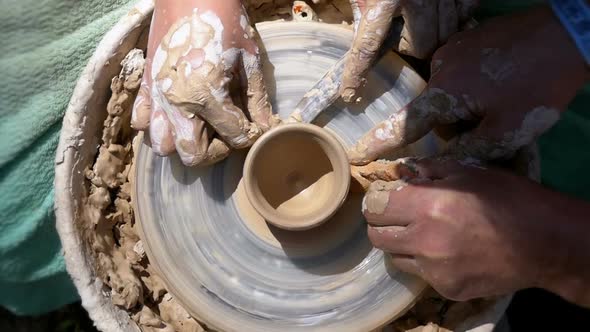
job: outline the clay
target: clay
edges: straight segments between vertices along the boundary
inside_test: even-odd
[[[288,124],[276,128],[259,139],[249,152],[244,167],[245,189],[250,201],[259,213],[276,226],[292,230],[304,230],[319,225],[332,216],[344,201],[349,188],[349,182],[341,179],[348,179],[348,162],[342,145],[334,135],[319,127],[308,124]]]
[[[390,182],[379,180],[374,182],[370,185],[369,189],[366,194],[363,203],[363,212],[367,212],[371,214],[375,214],[379,215],[384,213],[389,203],[389,199],[391,191],[397,191],[401,190],[409,184],[403,180],[398,180]]]
[[[399,180],[402,176],[404,165],[404,159],[400,159],[395,161],[383,160],[379,160],[368,164],[364,166],[351,166],[351,177],[352,175],[351,191],[364,193],[368,190],[372,182],[379,180],[389,182]]]
[[[301,231],[295,232],[278,228],[269,223],[256,211],[247,198],[242,178],[237,187],[235,200],[237,209],[240,216],[250,230],[259,238],[271,245],[284,250],[289,250],[290,254],[294,256],[303,256],[316,255],[327,252],[332,249],[357,230],[358,212],[360,208],[363,194],[357,193],[351,193],[336,214],[324,223],[316,227],[306,231]],[[239,170],[232,170],[238,173]]]
[[[514,59],[509,56],[504,54],[498,48],[483,48],[481,56],[481,73],[495,83],[499,85],[514,74],[517,67]]]
[[[84,216],[87,223],[85,233],[92,245],[97,266],[98,277],[110,288],[107,292],[114,304],[129,311],[134,319],[144,331],[170,332],[175,331],[203,331],[202,327],[167,293],[164,283],[148,262],[142,243],[137,234],[131,202],[131,187],[133,150],[132,141],[134,134],[130,127],[131,108],[143,73],[144,62],[142,50],[132,50],[123,60],[121,73],[112,79],[111,90],[112,94],[107,107],[107,116],[104,125],[101,145],[94,165],[85,171],[85,175],[89,182],[89,195],[84,201]]]
[[[291,15],[292,15],[294,21],[318,21],[317,15],[313,9],[304,1],[294,1],[293,3]]]

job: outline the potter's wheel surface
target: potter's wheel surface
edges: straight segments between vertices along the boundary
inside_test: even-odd
[[[147,145],[141,143],[136,155],[135,204],[143,241],[151,263],[157,268],[172,294],[196,317],[216,329],[226,331],[308,331],[312,330],[365,331],[381,326],[397,316],[412,303],[424,286],[422,281],[391,268],[382,252],[372,248],[366,236],[366,225],[361,214],[361,196],[351,196],[334,218],[319,228],[297,233],[283,231],[267,225],[248,203],[240,181],[245,151],[234,152],[227,161],[209,168],[185,168],[177,157],[163,158],[154,155]],[[266,66],[267,78],[275,112],[285,119],[303,95],[348,49],[353,34],[346,27],[313,23],[268,22],[258,26],[271,65]],[[362,104],[349,109],[338,103],[318,118],[316,123],[332,129],[349,146],[373,125],[412,100],[424,88],[424,83],[412,69],[393,53],[381,61],[372,74]],[[414,145],[408,154],[421,155],[432,153],[436,149],[433,137],[427,137]]]

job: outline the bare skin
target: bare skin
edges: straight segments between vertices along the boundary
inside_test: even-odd
[[[158,0],[155,8],[148,45],[146,73],[133,112],[132,125],[135,129],[148,131],[154,153],[168,155],[177,151],[183,163],[190,166],[211,164],[225,158],[232,148],[242,148],[250,146],[262,133],[279,122],[272,114],[263,79],[256,32],[250,25],[246,13],[239,0],[223,1],[188,0],[178,1]],[[245,92],[244,111],[235,105],[229,87],[235,79]]]
[[[423,59],[427,58],[435,51],[437,47],[445,43],[452,34],[458,31],[460,27],[469,17],[478,4],[478,0],[436,0],[432,1],[416,0],[351,0],[355,21],[355,37],[350,51],[348,55],[340,92],[343,99],[347,102],[357,101],[357,91],[365,82],[365,78],[377,55],[389,31],[393,17],[403,16],[404,24],[399,44],[395,47],[398,52]]]
[[[451,38],[448,43],[435,53],[432,63],[432,77],[425,91],[411,103],[364,135],[349,152],[351,163],[358,165],[367,164],[387,152],[414,142],[436,127],[441,132],[449,132],[449,127],[455,128],[459,124],[468,123],[476,128],[459,135],[451,146],[451,153],[470,156],[484,160],[510,158],[520,148],[529,144],[554,124],[581,87],[585,84],[589,77],[589,72],[581,55],[571,39],[549,8],[541,7],[525,13],[495,18],[472,30],[458,33]]]
[[[414,164],[416,177],[406,181],[404,185],[387,185],[377,182],[372,185],[365,199],[365,213],[368,223],[368,235],[374,246],[391,254],[394,265],[404,271],[420,276],[446,297],[457,301],[509,293],[523,288],[538,287],[552,291],[577,304],[590,307],[590,294],[586,282],[590,276],[590,248],[587,239],[590,232],[590,204],[546,189],[530,180],[500,170],[466,166],[447,158],[446,160],[424,159]]]

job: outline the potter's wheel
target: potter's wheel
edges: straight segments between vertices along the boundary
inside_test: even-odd
[[[234,152],[227,161],[209,168],[185,168],[177,157],[161,158],[154,155],[148,146],[141,144],[136,154],[136,216],[141,227],[143,242],[151,262],[159,271],[172,294],[196,317],[216,329],[226,331],[308,331],[313,330],[366,331],[383,325],[402,313],[415,299],[424,286],[422,281],[392,269],[382,252],[372,248],[366,236],[366,225],[361,214],[361,196],[351,196],[335,217],[319,228],[297,233],[280,230],[267,225],[248,203],[240,181],[245,151]],[[313,23],[271,22],[258,25],[271,64],[266,67],[273,109],[285,119],[303,95],[346,51],[353,35],[346,27]],[[361,105],[349,109],[338,103],[318,118],[316,123],[332,129],[349,146],[375,124],[413,99],[424,88],[424,83],[412,69],[394,54],[390,54],[381,61],[372,74]],[[434,139],[427,137],[414,145],[406,154],[419,155],[436,150]]]

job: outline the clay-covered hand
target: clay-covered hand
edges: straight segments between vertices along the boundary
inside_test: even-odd
[[[435,51],[437,47],[446,42],[451,35],[458,31],[463,22],[469,19],[471,14],[478,4],[479,0],[350,0],[353,11],[355,26],[355,37],[351,48],[348,54],[340,91],[343,99],[347,102],[355,101],[358,97],[357,90],[364,85],[366,76],[378,53],[390,29],[393,17],[403,16],[404,23],[399,44],[394,46],[398,52],[422,59],[429,57]]]
[[[527,13],[493,19],[472,30],[458,33],[444,46],[435,53],[432,63],[432,76],[427,87],[419,97],[365,134],[349,152],[352,164],[365,164],[390,151],[414,142],[436,127],[442,131],[452,125],[463,124],[475,129],[465,132],[450,143],[450,153],[475,157],[482,160],[509,159],[520,148],[529,144],[554,124],[578,91],[587,81],[589,72],[582,57],[564,29],[548,8],[540,7]]]
[[[590,204],[551,191],[523,177],[499,170],[463,165],[448,158],[446,160],[424,159],[416,162],[413,168],[416,178],[405,181],[388,182],[378,181],[372,184],[365,198],[364,211],[368,224],[368,236],[375,247],[391,254],[393,265],[404,271],[420,276],[444,296],[456,300],[505,294],[527,287],[542,287],[555,292],[577,303],[590,305],[590,292],[585,290],[584,281],[590,271],[587,262],[589,258],[586,239],[590,231],[587,215],[590,211]]]
[[[221,1],[191,0],[174,1],[157,0],[150,31],[145,75],[133,109],[132,126],[139,130],[148,130],[152,148],[158,155],[167,155],[176,151],[185,165],[201,165],[214,163],[226,157],[231,149],[249,147],[264,132],[279,121],[273,116],[264,84],[256,32],[250,25],[245,11],[239,0]],[[235,95],[229,86],[235,83],[242,95]],[[244,111],[233,103],[245,100]]]

